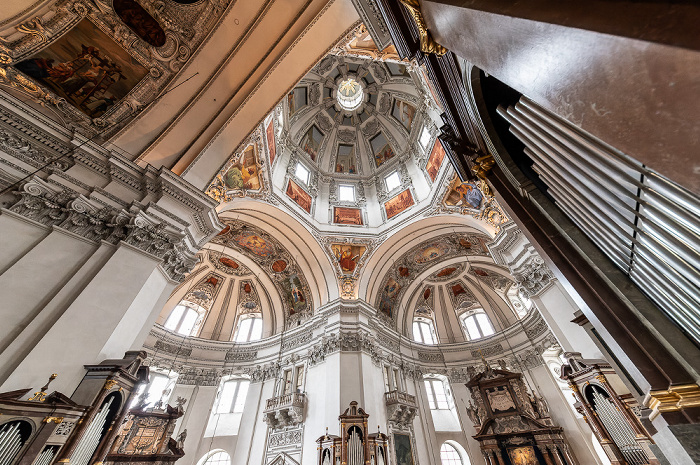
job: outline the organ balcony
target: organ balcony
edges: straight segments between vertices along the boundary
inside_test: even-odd
[[[399,426],[405,427],[410,426],[417,412],[417,405],[415,396],[406,393],[398,390],[393,390],[385,393],[385,402],[387,410],[387,417],[389,421]]]
[[[304,412],[306,404],[306,397],[304,393],[292,393],[268,399],[266,403],[266,407],[263,413],[263,419],[270,427],[275,429],[290,426],[295,426],[301,424],[304,420]]]

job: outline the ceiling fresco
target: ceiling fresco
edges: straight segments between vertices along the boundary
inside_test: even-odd
[[[375,303],[378,313],[396,325],[396,307],[407,287],[425,270],[434,265],[451,258],[461,256],[490,256],[485,244],[490,239],[486,236],[473,234],[456,233],[442,236],[424,242],[411,248],[396,260],[383,279],[379,294]],[[444,268],[435,273],[439,274]]]
[[[259,228],[239,220],[222,220],[228,227],[210,242],[231,248],[247,256],[257,263],[270,277],[282,297],[285,312],[286,324],[288,326],[308,317],[313,313],[312,295],[307,282],[291,254],[271,235]]]
[[[17,27],[15,33],[0,39],[0,63],[10,66],[0,68],[0,83],[24,92],[33,99],[91,135],[99,134],[105,138],[116,133],[123,125],[128,117],[152,102],[190,58],[226,7],[228,0],[217,3],[205,2],[186,7],[175,2],[145,2],[141,4],[131,0],[104,2],[84,0],[64,0],[40,9],[34,18]]]

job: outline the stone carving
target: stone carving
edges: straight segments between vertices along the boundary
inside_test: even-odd
[[[192,348],[188,348],[171,344],[159,340],[155,342],[155,349],[178,356],[183,356],[187,357],[191,355],[192,352]]]
[[[473,350],[471,352],[472,357],[476,358],[481,357],[486,357],[497,354],[503,351],[502,345],[499,343]]]
[[[344,142],[348,143],[352,142],[356,140],[356,136],[354,131],[347,129],[340,129],[337,134],[338,139]]]
[[[536,296],[548,287],[553,278],[551,271],[546,266],[542,258],[534,255],[520,273],[513,275],[519,285],[522,293],[529,298]]]
[[[293,430],[285,431],[277,433],[271,433],[269,439],[269,447],[274,448],[291,445],[300,445],[302,441],[302,429],[295,429]]]
[[[273,362],[262,366],[257,364],[255,368],[248,368],[243,371],[249,375],[251,382],[257,383],[258,382],[262,382],[268,379],[273,379],[277,377],[280,371],[280,364],[277,362]]]
[[[105,206],[83,196],[65,190],[57,191],[42,180],[35,178],[23,184],[20,190],[13,192],[21,198],[10,206],[8,210],[51,227],[59,227],[95,242],[105,241],[114,244],[123,241],[145,252],[162,259],[161,266],[170,277],[177,281],[184,279],[184,275],[191,270],[195,263],[195,259],[184,244],[182,234],[167,232],[165,223],[155,223],[139,212],[134,213]]]
[[[240,362],[248,361],[257,360],[258,350],[252,351],[229,350],[226,354],[225,359],[227,361],[242,361]]]
[[[418,351],[418,356],[419,360],[427,362],[440,362],[444,361],[444,357],[442,353],[438,352],[424,352]]]
[[[285,351],[293,349],[311,341],[313,338],[313,331],[309,331],[295,336],[283,341],[281,345],[281,351]]]

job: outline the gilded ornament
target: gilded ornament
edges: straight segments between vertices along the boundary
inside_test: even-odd
[[[103,389],[106,390],[110,390],[115,387],[116,384],[117,386],[117,381],[115,380],[107,380],[104,385]]]
[[[687,408],[693,408],[700,407],[700,387],[696,384],[686,384],[682,385],[672,386],[667,390],[660,390],[650,391],[644,400],[643,404],[651,409],[652,413],[648,416],[651,421],[661,413],[680,411]]]
[[[41,421],[44,423],[52,423],[59,424],[63,422],[64,418],[65,417],[60,417],[48,416]]]
[[[414,20],[418,29],[420,38],[420,48],[423,53],[432,53],[438,56],[442,56],[446,54],[448,50],[433,39],[428,30],[420,8],[420,4],[418,0],[400,0],[410,13]]]

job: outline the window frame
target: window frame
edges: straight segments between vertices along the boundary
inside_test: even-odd
[[[412,328],[414,341],[426,345],[435,345],[439,343],[436,330],[434,322],[432,319],[423,317],[414,317]],[[430,340],[428,343],[426,340],[423,327],[428,327],[428,331],[430,335]],[[416,337],[420,334],[420,340]],[[416,328],[418,328],[418,333],[416,332]]]
[[[354,185],[350,184],[338,184],[338,202],[356,202],[356,189]],[[351,194],[351,198],[343,198],[343,191],[350,192]]]
[[[423,379],[426,390],[430,410],[450,410],[450,395],[445,386],[445,381],[439,378],[432,376],[428,376]],[[445,398],[440,400],[435,386],[437,383],[440,387],[441,394]]]
[[[233,335],[232,341],[236,343],[245,343],[257,341],[262,339],[263,329],[263,319],[261,313],[245,313],[247,314],[240,315],[236,324],[236,328]],[[253,320],[248,328],[248,333],[245,339],[239,341],[240,330],[241,332],[241,326],[245,320]],[[255,326],[259,320],[259,337],[253,338]]]
[[[387,190],[387,192],[391,192],[401,187],[401,178],[400,173],[397,171],[399,170],[395,170],[385,176],[384,179],[385,186]],[[393,178],[394,176],[396,179],[396,184],[392,188],[389,183],[389,178]]]
[[[440,459],[441,465],[464,465],[464,458],[458,448],[453,445],[448,441],[446,441],[441,445],[440,452]],[[451,457],[447,458],[447,459],[443,457],[443,452],[453,453],[457,455],[457,459]],[[451,449],[449,451],[445,450],[447,448]]]
[[[473,341],[493,336],[496,332],[495,328],[488,315],[482,307],[478,309],[470,310],[461,314],[459,318],[464,333],[468,341]],[[467,321],[467,320],[473,319],[475,327],[479,334],[478,338],[473,336],[468,328]],[[491,332],[485,331],[482,327],[482,323],[478,317],[478,315],[483,315],[489,327],[488,330]]]
[[[202,318],[206,311],[207,310],[200,306],[189,302],[182,301],[173,308],[163,324],[163,327],[168,330],[186,337],[192,337],[197,331]],[[196,316],[188,334],[181,331],[182,326],[185,322],[186,316],[194,311]],[[184,309],[174,325],[169,324],[175,312],[180,308]],[[174,326],[171,328],[168,326]]]
[[[250,380],[242,377],[231,377],[221,382],[218,393],[215,414],[219,415],[222,414],[242,414],[244,410],[246,400],[250,385]],[[224,401],[224,395],[225,385],[235,383],[236,383],[233,394],[231,397],[230,405],[226,408],[223,407]],[[242,402],[238,403],[241,392],[241,386],[246,382],[245,393]],[[237,405],[240,405],[240,410],[237,409]]]

